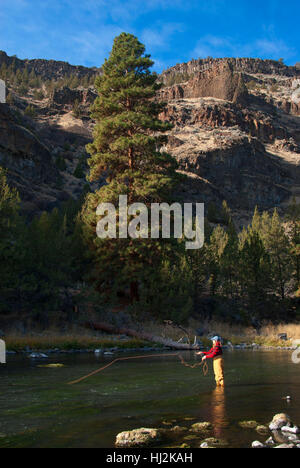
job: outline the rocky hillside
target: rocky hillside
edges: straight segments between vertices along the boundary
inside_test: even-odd
[[[14,57],[8,57],[4,52],[0,52],[0,76],[7,84],[7,104],[0,104],[0,165],[8,169],[8,178],[12,185],[16,186],[21,195],[23,211],[30,216],[52,208],[71,198],[77,199],[88,186],[85,178],[86,168],[86,158],[85,145],[91,140],[93,124],[89,117],[89,107],[96,95],[92,85],[99,70],[75,66],[62,62],[42,60],[21,60]]]
[[[22,60],[14,56],[10,57],[5,52],[0,50],[0,67],[4,64],[8,67],[13,67],[16,71],[18,70],[23,71],[27,69],[29,73],[33,71],[37,75],[44,79],[44,80],[59,79],[72,74],[80,78],[87,77],[85,76],[92,77],[99,73],[99,69],[95,68],[89,68],[82,66],[73,66],[66,62],[52,60],[36,59],[30,60],[28,59]]]
[[[222,199],[226,199],[237,219],[242,225],[257,204],[262,210],[276,207],[284,208],[293,195],[300,200],[300,70],[275,61],[252,59],[208,59],[194,61],[176,66],[164,72],[160,78],[164,85],[158,98],[167,101],[167,108],[162,118],[174,123],[174,129],[170,132],[168,144],[166,148],[174,154],[179,162],[181,170],[188,175],[188,180],[183,189],[184,198],[195,201],[201,199],[208,203],[212,201],[219,207]]]
[[[185,201],[204,201],[207,206],[213,203],[217,210],[226,199],[240,225],[246,223],[256,204],[263,210],[275,207],[284,208],[294,194],[300,200],[300,70],[275,61],[252,59],[204,59],[178,65],[167,70],[159,77],[163,85],[157,98],[167,102],[167,108],[161,118],[173,122],[174,128],[169,134],[167,148],[178,160],[181,172],[187,175],[186,180],[178,190]],[[92,82],[100,70],[72,66],[66,63],[42,60],[29,60],[23,61],[0,52],[0,77],[6,81],[8,89],[8,103],[0,105],[0,164],[8,169],[9,180],[20,190],[25,212],[33,213],[49,209],[70,197],[77,198],[85,188],[86,159],[85,144],[92,139],[93,122],[89,119],[89,107],[96,95]]]

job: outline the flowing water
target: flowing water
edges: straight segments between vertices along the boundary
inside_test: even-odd
[[[211,361],[208,376],[204,377],[201,368],[191,369],[183,366],[177,357],[158,357],[118,362],[99,374],[73,386],[67,385],[69,381],[76,379],[109,362],[112,358],[104,356],[85,355],[51,355],[47,362],[34,362],[26,356],[9,356],[7,365],[0,365],[0,447],[40,447],[44,448],[80,447],[109,448],[114,446],[115,437],[119,432],[144,427],[169,427],[177,425],[188,427],[195,422],[210,421],[214,426],[214,431],[209,435],[227,440],[230,447],[249,447],[253,440],[265,441],[268,436],[260,436],[253,430],[239,428],[238,421],[255,419],[262,424],[268,423],[276,413],[287,412],[300,426],[300,365],[292,363],[290,351],[245,351],[235,350],[224,354],[226,383],[225,391],[215,388]],[[174,441],[164,446],[180,445],[184,442],[198,448],[203,436],[199,435],[191,440],[184,440],[187,433],[176,437]],[[48,363],[64,363],[62,368],[45,368],[39,366]],[[186,361],[193,363],[196,358],[193,353],[186,352],[182,354]],[[292,398],[290,403],[281,398],[289,394]]]

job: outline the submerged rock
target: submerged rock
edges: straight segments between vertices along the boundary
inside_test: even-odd
[[[256,427],[256,431],[260,434],[267,434],[269,430],[268,427],[263,425],[260,425]]]
[[[214,448],[219,447],[224,447],[228,446],[228,442],[226,440],[214,438],[215,437],[210,437],[212,438],[207,438],[204,440],[203,441],[201,445],[204,443],[209,444],[207,445]]]
[[[115,445],[117,447],[123,448],[130,447],[144,447],[152,445],[153,443],[160,442],[162,437],[160,432],[156,429],[150,428],[141,428],[130,431],[126,431],[121,433],[117,435]]]
[[[180,426],[174,426],[174,427],[170,429],[170,432],[176,433],[187,432],[188,430],[188,428]]]
[[[56,363],[58,364],[55,364],[41,365],[37,367],[44,368],[60,368],[64,367],[64,364]]]
[[[41,353],[33,353],[29,355],[29,358],[32,359],[46,359],[49,357],[45,354]]]
[[[200,437],[199,436],[193,435],[189,435],[185,437],[184,436],[184,441],[191,441],[196,440]]]
[[[200,422],[192,425],[190,430],[193,432],[199,432],[212,430],[213,428],[212,424],[209,422]]]
[[[256,421],[241,421],[240,423],[239,421],[239,426],[246,429],[255,429],[260,426],[259,425]]]

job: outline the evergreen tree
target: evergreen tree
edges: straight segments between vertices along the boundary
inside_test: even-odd
[[[232,299],[238,296],[239,292],[239,259],[238,236],[233,223],[230,219],[227,234],[227,242],[220,260],[221,266],[221,273],[223,281],[222,289],[224,294]]]
[[[296,289],[300,289],[300,204],[297,203],[294,197],[292,202],[289,206],[286,215],[286,220],[288,224],[288,234],[290,241],[290,251],[292,259],[294,266],[294,273],[296,284]]]
[[[258,233],[249,226],[248,230],[244,230],[239,240],[239,257],[240,261],[239,266],[239,275],[241,286],[242,295],[247,299],[250,310],[258,312],[258,307],[261,307],[265,301],[267,295],[271,288],[270,273],[270,263],[268,254]]]
[[[292,267],[290,255],[290,247],[289,240],[277,211],[275,208],[272,218],[266,212],[262,219],[261,232],[261,236],[270,259],[271,265],[271,271],[275,292],[279,293],[282,299],[285,299],[286,293],[286,284],[290,281],[292,274]]]
[[[18,265],[21,246],[20,231],[19,204],[20,202],[17,190],[10,188],[7,182],[6,171],[0,167],[0,276],[1,280],[0,285],[0,310],[9,311],[7,300],[14,295],[13,293],[14,289],[18,280]]]
[[[72,112],[74,117],[79,119],[81,116],[81,107],[80,103],[78,99],[76,99],[73,105],[73,107]]]
[[[145,52],[145,47],[131,34],[123,33],[116,38],[109,58],[102,67],[103,74],[97,77],[95,84],[98,94],[92,109],[92,116],[96,122],[93,142],[86,149],[91,156],[88,162],[90,169],[90,181],[98,181],[105,176],[107,184],[95,193],[89,195],[83,212],[83,216],[90,247],[95,253],[95,271],[94,276],[100,289],[110,288],[117,282],[131,285],[131,296],[138,297],[138,283],[147,277],[147,267],[156,269],[165,249],[172,249],[166,242],[141,239],[97,239],[95,230],[97,221],[96,208],[100,202],[109,202],[118,205],[119,195],[128,195],[128,203],[139,202],[145,203],[169,201],[171,193],[177,181],[175,170],[177,166],[176,161],[169,155],[159,150],[165,139],[161,134],[171,128],[170,124],[160,121],[158,117],[165,105],[155,101],[155,95],[160,86],[157,82],[157,74],[149,72],[153,62]]]
[[[209,274],[210,275],[209,280],[210,293],[213,297],[216,294],[222,282],[221,271],[221,259],[227,245],[228,241],[228,235],[224,228],[218,225],[213,231],[209,241],[208,252]]]

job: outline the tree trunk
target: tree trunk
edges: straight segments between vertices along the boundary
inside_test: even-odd
[[[149,333],[142,332],[138,332],[135,330],[123,328],[118,328],[106,323],[100,323],[86,322],[85,326],[94,330],[101,331],[112,334],[125,335],[143,340],[152,342],[164,345],[173,349],[190,350],[196,350],[201,348],[197,345],[185,344],[174,341],[172,339],[164,338],[160,336],[156,336]]]

